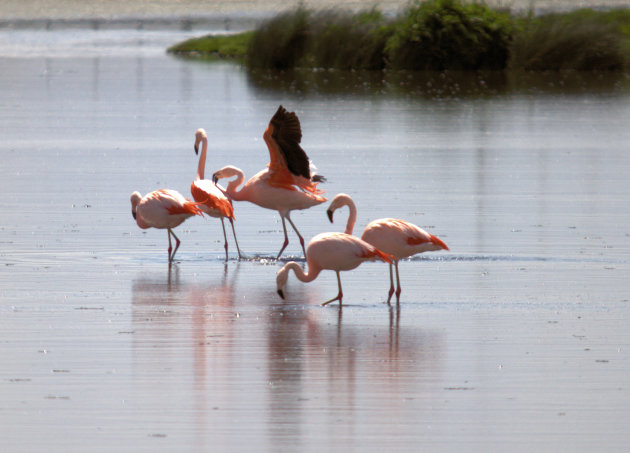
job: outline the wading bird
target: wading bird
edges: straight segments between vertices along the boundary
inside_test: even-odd
[[[322,270],[335,270],[337,277],[339,295],[321,304],[325,305],[337,300],[341,306],[343,294],[340,277],[340,271],[346,271],[354,269],[363,262],[378,259],[391,264],[393,257],[379,250],[370,244],[352,235],[347,233],[352,227],[356,219],[356,211],[354,218],[350,215],[346,228],[346,233],[320,233],[309,242],[306,252],[306,259],[309,270],[305,273],[298,263],[291,261],[284,266],[277,272],[277,288],[279,296],[284,299],[283,289],[288,279],[289,270],[293,270],[297,278],[303,282],[309,282],[314,280]]]
[[[213,178],[214,183],[223,178],[237,177],[228,183],[226,193],[235,201],[248,201],[261,207],[278,211],[281,217],[284,234],[284,243],[277,256],[279,258],[289,242],[285,219],[290,223],[298,236],[305,256],[304,239],[290,218],[291,211],[306,209],[328,200],[320,194],[324,193],[315,186],[324,180],[323,176],[312,174],[308,157],[300,145],[302,134],[299,120],[296,114],[279,106],[263,135],[270,154],[270,161],[267,167],[249,179],[240,190],[236,190],[243,182],[245,178],[243,171],[233,166],[227,166],[214,173]]]
[[[171,229],[178,226],[191,216],[198,215],[202,216],[202,212],[199,208],[196,203],[186,199],[178,191],[167,189],[161,189],[147,194],[143,197],[138,191],[131,193],[132,214],[138,226],[143,229],[151,228],[164,229],[168,229],[169,249],[168,247],[169,263],[173,261],[175,255],[180,244],[180,240]],[[171,238],[171,234],[176,242],[175,250],[172,249]]]
[[[367,225],[362,234],[361,239],[385,253],[393,255],[393,262],[389,262],[390,276],[390,288],[387,302],[389,303],[394,292],[393,269],[395,268],[397,288],[396,289],[397,303],[400,299],[401,289],[398,266],[399,260],[420,253],[428,251],[449,250],[448,246],[440,239],[417,226],[404,220],[389,218],[385,218],[372,221]],[[350,216],[345,232],[347,235],[352,233],[357,214],[356,207],[351,197],[345,194],[338,194],[331,203],[327,213],[331,223],[333,219],[333,214],[335,210],[344,206],[349,206]]]
[[[207,151],[207,135],[205,130],[200,128],[195,133],[195,140],[194,149],[196,154],[199,154],[199,143],[203,144],[199,160],[196,178],[191,185],[191,193],[195,201],[199,203],[199,208],[211,217],[220,218],[222,225],[225,243],[225,259],[228,260],[228,242],[224,223],[224,219],[227,218],[231,224],[234,238],[239,258],[241,260],[241,254],[234,227],[234,216],[232,202],[224,192],[224,190],[212,181],[204,179],[205,167]]]

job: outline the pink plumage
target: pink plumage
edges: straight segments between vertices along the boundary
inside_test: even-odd
[[[180,240],[174,233],[172,229],[178,226],[188,218],[195,215],[202,215],[202,211],[199,209],[198,204],[187,199],[178,192],[170,189],[161,189],[149,193],[143,197],[139,192],[132,193],[130,198],[132,207],[132,214],[138,226],[144,229],[151,228],[164,229],[168,229],[169,249],[168,247],[169,263],[172,262],[176,252],[180,244]],[[176,239],[176,246],[172,252],[171,235]]]
[[[227,218],[231,225],[239,259],[242,257],[236,236],[234,225],[234,214],[232,202],[223,189],[214,182],[204,178],[208,143],[206,131],[200,127],[195,133],[195,142],[194,147],[195,153],[199,153],[199,143],[203,144],[199,159],[196,178],[191,185],[191,193],[193,197],[199,204],[200,209],[205,213],[212,217],[218,218],[221,220],[224,237],[225,260],[227,261],[228,257],[228,242],[223,219]]]
[[[226,190],[231,199],[238,201],[248,201],[266,209],[277,210],[281,217],[284,235],[284,243],[277,256],[279,258],[289,242],[285,220],[286,218],[297,234],[305,256],[304,239],[290,218],[291,211],[307,209],[327,201],[320,190],[315,186],[325,178],[311,174],[309,158],[300,146],[301,130],[298,117],[292,112],[287,112],[281,105],[270,122],[263,135],[270,154],[270,162],[266,167],[248,180],[240,190],[236,190],[246,180],[243,171],[233,166],[227,166],[214,173],[213,178],[214,183],[223,178],[237,177],[228,183]]]
[[[427,232],[418,226],[404,220],[392,218],[385,218],[376,220],[368,224],[364,230],[361,239],[394,258],[390,265],[390,288],[388,298],[388,304],[394,292],[393,273],[392,267],[395,268],[397,284],[396,293],[398,301],[400,296],[401,290],[398,267],[398,261],[413,255],[429,251],[449,250],[448,246],[439,238]],[[332,222],[333,212],[343,206],[348,206],[350,211],[350,218],[345,230],[346,234],[352,234],[357,215],[356,206],[350,196],[343,194],[338,194],[333,200],[328,210],[328,217]]]

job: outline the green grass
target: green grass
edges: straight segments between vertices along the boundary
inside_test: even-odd
[[[247,54],[247,50],[254,32],[249,31],[241,33],[228,35],[208,35],[203,37],[191,39],[175,45],[169,48],[168,52],[175,55],[194,58],[215,59],[232,59],[240,61],[244,61]]]

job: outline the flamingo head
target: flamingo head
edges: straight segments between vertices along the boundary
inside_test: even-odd
[[[276,279],[277,287],[277,292],[279,296],[283,299],[285,299],[284,293],[283,291],[288,279],[288,268],[286,265],[278,271]]]
[[[137,212],[137,206],[140,201],[142,198],[141,194],[136,191],[131,194],[131,195],[130,199],[132,207],[132,215],[135,220],[137,217],[136,210]]]
[[[195,140],[194,149],[196,154],[198,154],[199,150],[199,143],[204,142],[202,141],[207,140],[207,136],[206,132],[203,128],[199,128],[195,133]]]
[[[349,206],[349,207],[354,205],[353,201],[349,195],[342,193],[340,193],[335,196],[330,205],[327,211],[328,218],[332,224],[333,220],[333,213],[338,209],[345,206]]]

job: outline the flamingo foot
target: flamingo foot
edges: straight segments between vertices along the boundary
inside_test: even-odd
[[[337,296],[334,298],[322,303],[321,306],[325,306],[333,302],[338,300],[339,302],[340,307],[342,304],[343,293],[341,292],[339,292]]]

